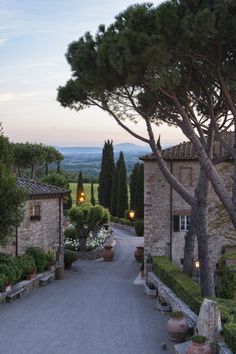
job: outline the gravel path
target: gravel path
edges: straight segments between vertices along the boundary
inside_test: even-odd
[[[167,341],[165,327],[168,317],[161,314],[154,309],[154,300],[144,294],[143,285],[132,285],[138,274],[138,266],[133,257],[133,253],[136,246],[143,242],[143,239],[114,227],[114,236],[116,241],[114,262],[94,261],[80,261],[75,262],[71,271],[66,271],[64,281],[56,281],[47,287],[35,289],[31,294],[11,304],[0,305],[0,318],[1,322],[0,337],[0,354],[6,354],[151,354],[174,353],[173,344]],[[167,343],[167,351],[160,348],[163,342]]]

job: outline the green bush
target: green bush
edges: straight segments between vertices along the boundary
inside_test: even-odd
[[[22,278],[22,270],[17,257],[10,256],[1,254],[0,257],[0,274],[2,274],[6,276],[7,280],[7,282],[12,284],[18,281]]]
[[[27,254],[18,257],[18,263],[20,264],[22,271],[22,277],[24,278],[28,275],[35,271],[36,273],[36,264],[34,259],[31,255]]]
[[[131,221],[125,218],[121,218],[113,216],[110,216],[110,221],[116,223],[123,225],[130,226],[134,226],[134,225],[133,221]]]
[[[134,222],[135,231],[137,236],[143,236],[144,234],[144,224],[143,220],[138,220]]]
[[[33,257],[35,261],[37,273],[38,271],[39,273],[44,271],[46,266],[47,266],[47,258],[46,254],[41,248],[37,247],[31,247],[26,250],[26,254],[31,256]]]
[[[190,277],[185,274],[174,264],[170,262],[166,256],[157,256],[153,257],[153,261],[154,273],[169,287],[174,291],[176,295],[184,301],[194,312],[198,314],[202,303],[203,299],[201,295],[201,290],[198,284],[191,279]]]
[[[74,251],[66,249],[65,248],[64,259],[65,268],[71,268],[72,263],[76,261],[78,258],[78,254]]]
[[[3,290],[7,284],[8,282],[7,278],[4,274],[0,274],[0,290]]]
[[[232,323],[226,323],[223,328],[223,335],[226,342],[228,346],[229,346],[233,353],[236,353],[236,325],[235,321],[234,323],[230,322]]]
[[[65,230],[64,233],[64,237],[67,238],[74,240],[77,238],[76,233],[75,227],[73,225],[69,225]]]

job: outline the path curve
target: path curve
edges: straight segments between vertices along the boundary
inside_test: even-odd
[[[56,281],[47,287],[35,289],[30,295],[11,304],[0,305],[1,328],[0,333],[0,352],[6,354],[142,354],[174,354],[173,344],[167,340],[165,328],[168,316],[161,314],[154,309],[154,300],[144,294],[143,285],[132,285],[138,274],[138,265],[135,261],[133,255],[136,246],[143,243],[143,238],[137,237],[114,226],[114,236],[116,240],[115,255],[113,262],[105,262],[101,260],[93,261],[84,261],[80,260],[74,263],[73,270],[65,272],[65,281]],[[167,343],[167,351],[161,348],[162,342]]]

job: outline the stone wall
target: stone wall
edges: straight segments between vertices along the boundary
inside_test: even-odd
[[[144,237],[145,257],[149,252],[153,255],[170,255],[171,229],[172,215],[190,215],[191,209],[189,205],[172,189],[172,214],[171,211],[171,188],[164,178],[155,161],[145,161],[144,166],[144,218],[145,222],[144,231]],[[236,243],[236,234],[224,209],[217,196],[211,187],[210,191],[209,216],[209,232],[212,248],[212,256],[217,263],[222,245]],[[172,161],[172,167],[169,161],[166,165],[171,169],[173,173],[185,186],[193,195],[199,173],[199,165],[197,161],[181,161]],[[182,258],[184,253],[184,240],[185,232],[176,232],[172,231],[172,256],[175,263],[180,264]],[[223,179],[225,184],[230,192],[232,180],[232,165],[228,163],[222,163],[216,166]],[[191,170],[191,178],[187,175],[183,175]],[[195,248],[195,256],[197,259],[197,245]]]
[[[38,246],[46,251],[50,249],[57,250],[59,245],[59,199],[50,199],[28,200],[27,201],[25,206],[24,219],[22,223],[18,229],[18,253],[19,255],[24,253],[25,249],[31,246]],[[15,255],[16,249],[16,239],[15,234],[9,240],[8,244],[4,247],[0,247],[0,252]],[[40,212],[41,216],[40,220],[31,220],[29,212],[30,204],[32,203],[36,203],[40,205]]]

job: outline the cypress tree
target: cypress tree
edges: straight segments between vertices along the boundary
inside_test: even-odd
[[[138,195],[137,197],[138,191],[137,184],[139,167],[139,163],[136,163],[131,173],[130,178],[130,209],[137,211],[137,201]]]
[[[77,184],[76,202],[76,204],[77,206],[80,202],[81,193],[85,192],[84,191],[83,182],[83,178],[81,170],[79,173]]]
[[[94,195],[94,189],[93,180],[91,183],[91,197],[90,201],[93,206],[96,204],[95,198]]]
[[[118,185],[119,171],[119,159],[116,163],[116,166],[114,170],[112,183],[111,198],[111,202],[110,211],[111,215],[116,216],[117,216],[117,189]]]
[[[109,140],[105,141],[102,155],[101,170],[99,177],[99,185],[98,194],[99,204],[105,207],[110,209],[111,205],[111,196],[112,184],[114,169],[114,159],[113,146],[113,142]]]
[[[143,219],[144,217],[144,165],[142,164],[140,164],[138,169],[137,184],[137,200],[136,213],[136,217],[140,219]]]
[[[117,215],[119,218],[123,218],[125,214],[125,212],[128,208],[128,199],[127,180],[126,167],[123,153],[121,152],[120,151],[119,162],[118,182],[117,189]]]

